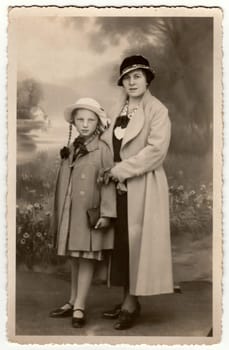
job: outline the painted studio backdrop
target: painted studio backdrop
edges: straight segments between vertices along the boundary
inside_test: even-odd
[[[49,235],[50,218],[56,173],[60,159],[58,150],[66,144],[68,136],[68,126],[63,117],[64,108],[81,97],[89,96],[98,100],[109,113],[120,91],[117,82],[120,61],[127,55],[138,53],[146,56],[156,71],[156,77],[150,87],[151,92],[167,106],[172,124],[172,137],[168,155],[165,164],[170,190],[171,234],[172,238],[174,277],[176,286],[185,281],[212,281],[212,135],[213,99],[213,18],[188,17],[20,17],[15,20],[16,27],[17,53],[17,190],[16,260],[18,272],[39,272],[53,274],[63,274],[68,269],[65,260],[56,256]]]

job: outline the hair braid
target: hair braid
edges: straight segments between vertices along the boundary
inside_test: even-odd
[[[69,123],[69,130],[68,139],[67,146],[69,147],[71,141],[72,131],[72,127],[73,127],[72,123]]]
[[[68,146],[64,146],[60,151],[60,155],[62,159],[67,159],[69,157],[70,151],[69,147],[70,145],[72,133],[72,123],[70,123],[69,126],[69,131],[67,145]]]

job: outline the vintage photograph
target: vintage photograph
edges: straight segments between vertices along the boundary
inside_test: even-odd
[[[8,40],[8,232],[8,336],[12,342],[36,344],[54,343],[165,344],[212,344],[221,341],[221,301],[222,249],[221,209],[222,145],[222,11],[218,8],[156,8],[150,7],[128,8],[115,8],[39,7],[9,7]]]

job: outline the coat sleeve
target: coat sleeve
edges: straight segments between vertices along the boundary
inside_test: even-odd
[[[116,196],[115,183],[111,182],[107,185],[102,184],[101,187],[101,195],[100,212],[100,216],[103,217],[108,217],[113,218],[117,217],[116,208]],[[113,165],[113,160],[111,152],[108,147],[105,143],[102,143],[101,146],[101,158],[102,167],[105,168],[111,168]]]
[[[156,169],[161,166],[166,156],[168,149],[170,141],[171,133],[171,124],[170,120],[168,116],[168,110],[163,106],[156,112],[152,119],[148,136],[146,146],[135,155],[123,160],[119,163],[114,166],[112,170],[114,176],[121,182],[129,178],[142,175],[145,173],[150,172]]]

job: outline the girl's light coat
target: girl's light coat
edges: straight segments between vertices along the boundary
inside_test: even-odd
[[[130,269],[130,294],[137,295],[150,295],[173,292],[171,245],[169,221],[169,209],[168,186],[166,176],[163,167],[163,162],[166,156],[170,140],[171,125],[166,107],[147,90],[137,111],[130,121],[127,128],[124,136],[120,153],[122,161],[115,166],[113,171],[121,182],[127,179],[128,195],[128,216],[129,238],[129,247],[130,253],[129,257]],[[107,143],[112,151],[112,132],[115,120],[123,107],[125,96],[115,111],[112,124],[105,134],[102,135],[102,139]]]
[[[97,138],[87,145],[87,146],[89,153],[76,161],[71,176],[71,169],[73,154],[73,147],[71,147],[71,152],[69,158],[62,161],[57,177],[54,201],[53,222],[52,229],[54,236],[54,243],[57,244],[59,231],[63,218],[63,213],[64,205],[71,177],[72,194],[71,195],[71,213],[69,229],[69,237],[68,244],[69,250],[91,251],[95,251],[103,249],[113,249],[113,244],[114,234],[112,226],[106,229],[101,230],[99,229],[95,230],[90,228],[88,223],[87,212],[88,209],[100,207],[100,215],[105,217],[116,218],[116,200],[115,187],[113,182],[106,186],[102,186],[97,183],[99,169],[113,166],[112,156],[106,144]]]

